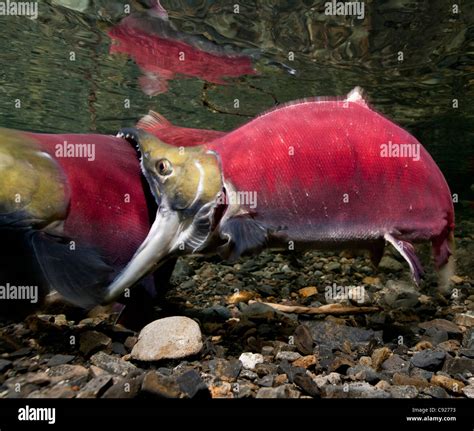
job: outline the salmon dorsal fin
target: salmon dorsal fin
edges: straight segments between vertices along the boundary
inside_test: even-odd
[[[360,105],[368,108],[369,106],[366,99],[364,90],[361,87],[357,86],[355,88],[350,91],[347,95],[344,101],[356,103]]]
[[[160,114],[154,111],[150,110],[147,115],[140,119],[135,127],[145,130],[150,131],[157,130],[165,128],[172,126],[172,123]]]
[[[313,103],[338,102],[344,103],[345,102],[355,103],[366,108],[370,108],[365,98],[364,92],[361,87],[357,86],[346,95],[344,96],[314,96],[283,103],[273,107],[265,111],[255,118],[266,116],[268,114],[278,110],[294,106]]]

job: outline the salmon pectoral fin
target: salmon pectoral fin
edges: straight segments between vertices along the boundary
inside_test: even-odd
[[[219,230],[222,238],[227,238],[228,242],[217,249],[221,257],[230,261],[236,261],[242,254],[257,251],[265,246],[268,236],[268,229],[260,223],[247,215],[232,217],[222,223]]]
[[[442,234],[432,239],[432,247],[433,255],[436,267],[438,270],[448,263],[449,257],[453,254],[454,248],[454,235],[453,230],[447,234],[445,230]]]
[[[384,251],[385,247],[385,240],[382,239],[376,242],[375,242],[369,246],[370,258],[373,265],[377,268],[383,256]]]
[[[415,252],[415,250],[412,244],[406,241],[398,239],[387,233],[384,236],[385,240],[391,243],[394,247],[404,258],[408,262],[414,282],[419,285],[421,278],[424,272],[423,268]]]
[[[30,240],[37,260],[44,276],[50,288],[56,290],[68,301],[78,306],[88,309],[103,302],[107,286],[111,280],[113,270],[104,260],[98,251],[92,248],[76,245],[71,239],[51,235],[45,232],[34,231],[30,232]]]

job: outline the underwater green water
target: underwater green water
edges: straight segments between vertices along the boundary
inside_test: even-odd
[[[132,125],[150,109],[160,112],[173,122],[182,126],[229,130],[276,104],[305,97],[344,95],[357,85],[362,87],[375,108],[412,132],[430,152],[444,173],[453,192],[459,195],[458,211],[464,211],[473,200],[474,166],[474,37],[474,2],[459,2],[460,10],[453,13],[451,0],[418,1],[396,0],[366,1],[364,18],[324,15],[325,1],[256,0],[252,2],[188,0],[161,2],[174,26],[182,33],[199,40],[206,40],[255,57],[254,65],[259,73],[227,80],[227,85],[209,83],[195,77],[180,77],[169,81],[168,91],[154,96],[146,95],[138,84],[142,71],[128,55],[109,53],[111,41],[107,31],[125,17],[124,5],[129,5],[132,13],[148,8],[148,1],[55,0],[38,2],[38,19],[21,16],[0,16],[0,126],[25,130],[56,133],[91,132],[114,134],[120,127]],[[237,109],[234,103],[237,97],[240,103]],[[291,67],[297,74],[288,73]]]

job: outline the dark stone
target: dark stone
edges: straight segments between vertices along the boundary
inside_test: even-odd
[[[423,329],[427,330],[430,328],[435,328],[439,330],[443,330],[452,335],[458,335],[462,334],[461,329],[454,323],[445,319],[435,319],[430,321],[420,323],[418,326]]]
[[[356,345],[361,343],[365,344],[375,338],[382,345],[382,331],[375,331],[362,328],[346,326],[330,321],[312,321],[305,323],[309,329],[313,339],[317,345],[326,345],[334,349],[342,349],[344,343],[348,342],[352,345]]]
[[[111,348],[112,352],[121,356],[123,356],[127,354],[128,353],[124,345],[125,344],[123,344],[119,342],[113,342],[111,346]]]
[[[432,343],[432,345],[437,345],[448,340],[449,339],[447,331],[440,329],[436,327],[429,327],[425,332],[423,339],[426,339]]]
[[[439,370],[444,362],[446,355],[445,351],[439,351],[430,349],[426,349],[419,352],[415,353],[411,359],[411,363],[416,367],[433,371]]]
[[[115,399],[120,398],[128,398],[128,399],[137,397],[140,391],[143,379],[143,376],[136,377],[138,378],[122,379],[116,383],[106,390],[102,397],[103,398],[111,398]]]
[[[346,374],[348,376],[356,378],[357,380],[366,381],[371,384],[375,384],[381,380],[379,374],[370,367],[362,365],[357,365],[347,369]]]
[[[80,337],[80,346],[79,348],[82,353],[87,356],[92,354],[98,351],[103,350],[110,348],[112,342],[111,338],[102,333],[95,331],[87,331],[82,333]]]
[[[268,374],[259,379],[256,380],[255,383],[260,386],[265,387],[273,387],[274,377],[275,376]]]
[[[256,302],[249,305],[244,304],[240,304],[242,311],[242,316],[250,320],[270,320],[274,319],[276,312],[273,308],[265,304],[258,302]]]
[[[2,359],[0,359],[0,373],[2,373],[9,369],[12,366],[12,362],[8,360]]]
[[[464,335],[463,340],[463,346],[468,349],[474,349],[474,326],[473,328],[469,328]]]
[[[295,367],[289,364],[288,361],[285,360],[281,362],[280,363],[278,367],[278,371],[281,375],[282,373],[286,374],[290,383],[293,383],[295,378],[298,374],[302,374],[304,375],[306,374],[306,370],[304,368],[300,367]]]
[[[24,347],[25,348],[21,348],[13,352],[8,354],[8,357],[14,359],[14,358],[18,358],[29,355],[32,351],[30,348]]]
[[[229,361],[221,358],[217,358],[209,361],[209,365],[210,371],[223,381],[231,382],[236,380],[242,368],[242,363],[238,360],[234,359]]]
[[[141,392],[145,395],[157,397],[162,398],[178,398],[181,394],[181,390],[178,384],[174,378],[162,376],[153,371],[150,371],[144,376],[141,388]]]
[[[275,289],[273,286],[267,285],[257,285],[256,288],[257,291],[261,294],[265,296],[271,296],[275,295]]]
[[[49,359],[46,365],[49,367],[71,363],[70,362],[75,359],[75,355],[66,355],[58,354],[56,355],[55,355]]]
[[[430,397],[437,398],[448,398],[449,396],[445,389],[439,386],[430,386],[428,387],[423,389],[423,393],[430,396]]]
[[[410,364],[409,360],[406,360],[398,355],[394,354],[382,363],[382,370],[389,374],[398,373],[408,373]]]
[[[112,380],[112,376],[108,375],[102,375],[97,377],[96,377],[89,381],[77,394],[77,398],[97,398],[101,396],[108,388],[112,386],[113,381]]]
[[[309,375],[305,374],[296,374],[293,381],[301,390],[310,396],[316,398],[320,398],[320,391],[317,385]]]
[[[309,329],[306,325],[300,325],[295,329],[294,338],[294,343],[298,351],[304,355],[308,355],[313,353],[313,339],[311,333]]]
[[[181,391],[185,393],[189,398],[199,399],[203,398],[204,399],[211,398],[211,395],[207,386],[199,374],[196,370],[191,370],[184,373],[177,378],[177,382]]]
[[[138,370],[136,366],[119,358],[109,355],[103,352],[98,352],[90,358],[91,363],[111,373],[123,376],[127,376],[136,373]]]
[[[474,360],[467,358],[447,358],[445,362],[443,367],[443,371],[451,375],[460,374],[462,375],[468,373],[474,374]]]
[[[200,317],[201,317],[203,321],[225,321],[232,317],[232,313],[227,307],[220,305],[214,305],[214,306],[202,309],[200,313]]]
[[[466,357],[474,359],[474,346],[473,348],[467,349],[461,348],[459,352],[461,355]]]
[[[255,370],[256,374],[260,377],[262,377],[269,374],[275,375],[277,372],[278,367],[276,364],[272,363],[260,363],[255,366]]]

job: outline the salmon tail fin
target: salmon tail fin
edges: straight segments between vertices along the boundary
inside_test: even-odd
[[[455,249],[454,232],[451,230],[448,235],[444,237],[440,240],[437,238],[432,241],[433,257],[434,255],[435,265],[439,272],[439,280],[438,282],[440,291],[444,293],[448,293],[451,291],[452,287],[451,277],[454,275],[456,270],[454,253]]]
[[[154,111],[150,110],[147,115],[146,115],[137,122],[136,128],[138,128],[151,132],[172,126],[172,123],[168,120],[162,115]]]
[[[424,273],[423,268],[415,252],[413,245],[409,242],[402,240],[398,239],[387,233],[384,236],[385,239],[392,244],[397,251],[401,254],[408,263],[411,271],[412,277],[416,285],[420,285],[419,284]]]

